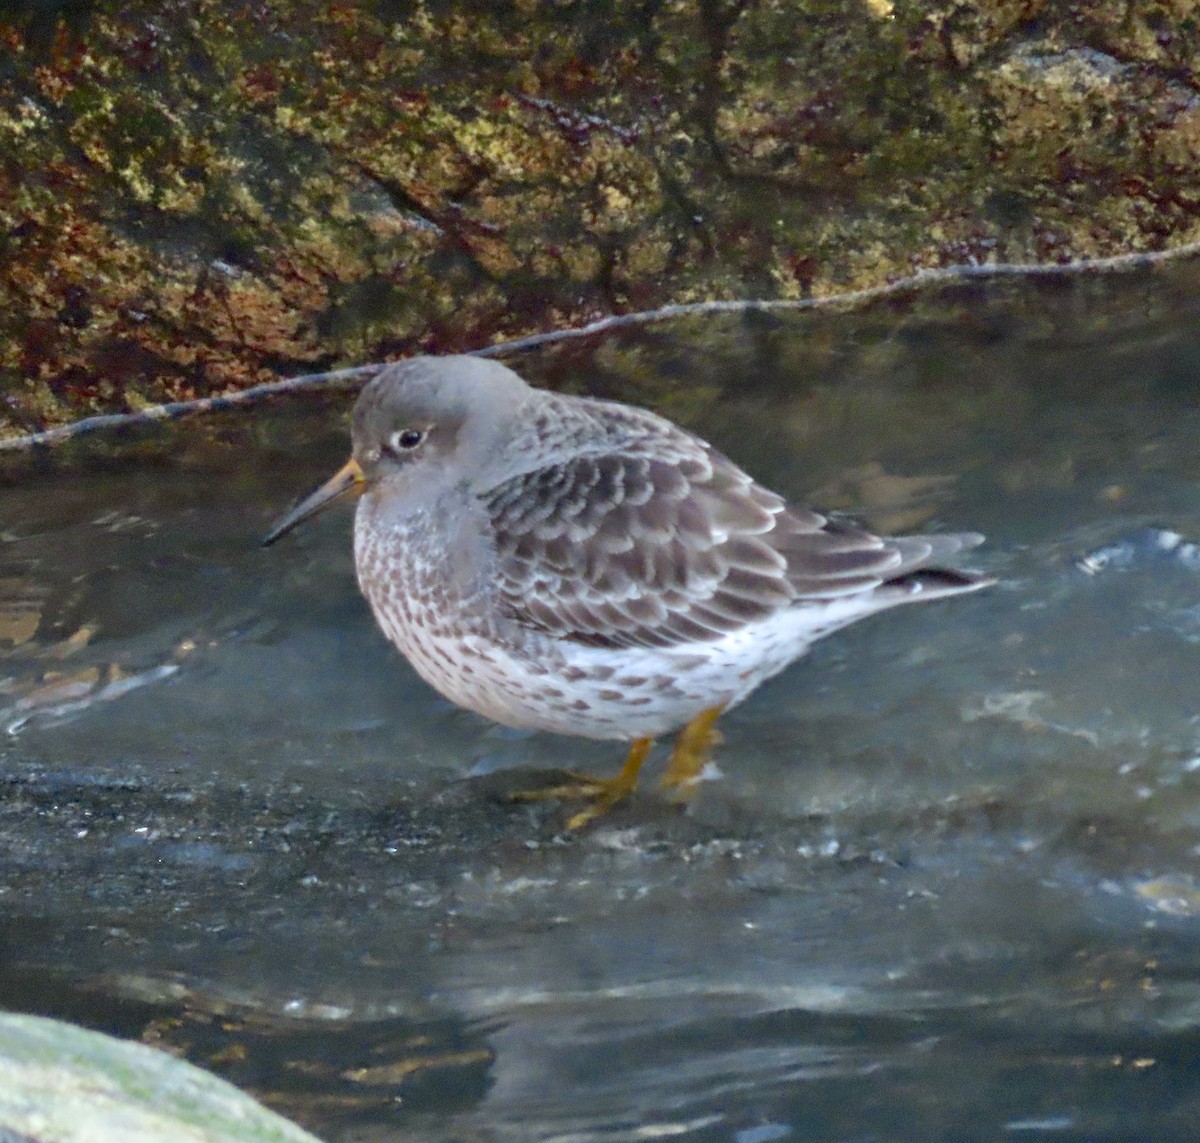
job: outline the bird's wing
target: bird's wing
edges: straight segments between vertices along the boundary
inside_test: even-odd
[[[802,598],[827,599],[872,589],[903,562],[899,550],[865,531],[786,504],[705,443],[673,427],[670,441],[650,440],[550,464],[505,481],[483,497],[496,541],[498,600],[513,619],[557,636],[600,647],[663,646],[715,639],[762,619]]]

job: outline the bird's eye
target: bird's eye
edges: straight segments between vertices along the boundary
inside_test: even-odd
[[[412,429],[407,429],[393,433],[389,439],[389,446],[393,452],[399,452],[410,451],[418,446],[425,438],[425,433],[421,431]]]

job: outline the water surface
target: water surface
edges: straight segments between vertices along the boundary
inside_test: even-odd
[[[697,430],[777,490],[890,531],[980,529],[989,539],[972,561],[1000,578],[989,592],[886,614],[832,637],[722,721],[721,773],[683,813],[656,797],[652,767],[645,792],[584,833],[563,834],[569,806],[507,804],[503,793],[557,766],[615,770],[621,752],[608,745],[501,730],[434,697],[376,631],[354,584],[347,513],[332,511],[265,552],[257,542],[273,518],[344,459],[346,400],[299,398],[244,414],[88,441],[59,453],[7,462],[0,494],[0,902],[0,982],[8,1007],[50,1012],[167,1045],[253,1089],[328,1139],[638,1140],[1192,1139],[1199,1107],[1200,945],[1200,479],[1196,268],[1180,265],[1145,275],[951,288],[848,313],[688,320],[528,354],[512,362],[534,382],[649,404]]]

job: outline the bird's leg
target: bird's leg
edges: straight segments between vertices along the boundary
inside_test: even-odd
[[[625,762],[618,774],[611,779],[605,780],[592,779],[594,786],[591,804],[572,816],[567,823],[567,828],[572,830],[579,829],[595,818],[608,812],[613,805],[632,794],[636,787],[639,774],[643,764],[653,745],[653,739],[640,737],[633,742]]]
[[[568,771],[569,782],[536,790],[517,792],[511,795],[512,800],[517,801],[581,798],[589,799],[591,804],[571,817],[567,824],[567,829],[578,829],[607,812],[611,807],[631,794],[635,789],[641,768],[653,744],[651,738],[640,738],[633,742],[626,760],[620,771],[612,778],[606,779]]]
[[[662,788],[672,792],[676,800],[685,800],[692,796],[706,766],[712,749],[722,741],[722,736],[714,725],[725,707],[716,705],[697,714],[683,729],[677,739],[661,782]]]

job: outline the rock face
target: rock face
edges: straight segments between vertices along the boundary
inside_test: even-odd
[[[924,267],[991,261],[1057,261],[1178,246],[1200,238],[1200,105],[1195,94],[1200,25],[1168,3],[1060,5],[1034,0],[907,5],[884,0],[670,0],[647,3],[328,5],[310,0],[236,7],[205,0],[172,4],[50,4],[0,7],[0,432],[21,433],[82,414],[205,394],[341,362],[467,347],[619,311],[705,298],[794,297],[873,285]]]
[[[0,1014],[0,1138],[30,1143],[164,1143],[317,1143],[314,1137],[258,1104],[228,1083],[157,1050],[43,1018]]]

